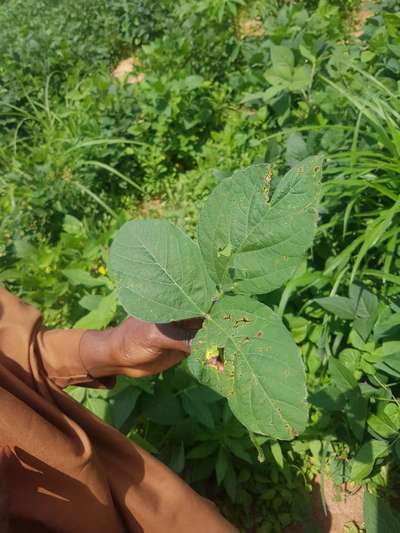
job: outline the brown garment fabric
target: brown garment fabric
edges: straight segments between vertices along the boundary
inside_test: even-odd
[[[68,533],[120,533],[124,532],[165,533],[232,533],[236,531],[207,500],[201,497],[164,465],[109,426],[105,424],[63,392],[61,388],[70,384],[103,385],[88,375],[79,357],[79,344],[84,330],[47,330],[42,327],[40,313],[34,308],[23,303],[4,289],[0,289],[0,449],[8,450],[7,475],[6,479],[11,533],[57,532]]]

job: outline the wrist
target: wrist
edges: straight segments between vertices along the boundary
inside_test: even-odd
[[[114,368],[114,363],[117,350],[115,328],[110,328],[103,331],[89,330],[85,331],[81,338],[79,350],[81,360],[88,374],[94,378],[109,376],[115,373]]]

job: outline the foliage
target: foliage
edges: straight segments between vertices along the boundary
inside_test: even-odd
[[[367,531],[371,520],[382,526],[393,523],[385,500],[398,491],[399,307],[399,76],[400,66],[398,1],[386,0],[370,5],[375,14],[366,21],[362,35],[354,35],[350,11],[356,16],[357,2],[265,2],[209,1],[149,2],[141,0],[96,2],[77,0],[62,3],[49,0],[6,0],[0,3],[0,210],[0,278],[11,290],[42,308],[48,325],[100,327],[119,322],[125,314],[115,301],[114,285],[107,276],[108,248],[116,229],[132,218],[167,218],[195,236],[199,211],[211,189],[239,168],[270,161],[278,175],[313,153],[323,152],[327,160],[319,225],[312,251],[285,286],[256,297],[280,316],[299,347],[304,363],[311,407],[307,430],[290,443],[248,433],[233,415],[226,400],[196,381],[183,365],[151,380],[120,380],[113,391],[71,390],[77,399],[170,465],[199,491],[213,498],[242,531],[280,531],[295,518],[316,531],[307,514],[306,493],[318,470],[338,482],[355,478],[376,500],[368,500]],[[109,74],[119,60],[134,54],[139,60],[135,73],[144,72],[144,82],[132,85],[116,80]]]
[[[111,249],[110,268],[116,279],[119,299],[128,313],[144,320],[163,323],[197,317],[204,318],[203,330],[195,337],[189,368],[196,377],[227,398],[232,411],[250,431],[283,439],[292,439],[304,430],[307,417],[304,370],[295,345],[279,318],[266,306],[252,300],[249,296],[269,292],[279,287],[293,275],[312,241],[315,232],[320,192],[321,162],[319,158],[309,158],[296,166],[279,180],[272,180],[272,169],[264,165],[253,166],[235,173],[218,185],[205,204],[200,215],[198,245],[177,228],[166,221],[147,220],[127,222],[117,234]],[[265,359],[268,353],[268,367]]]

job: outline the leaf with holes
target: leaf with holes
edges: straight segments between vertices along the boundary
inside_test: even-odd
[[[291,336],[278,316],[266,306],[246,296],[224,296],[213,308],[202,329],[195,338],[193,345],[193,352],[188,361],[189,369],[199,380],[227,398],[233,413],[250,431],[271,436],[275,438],[288,440],[293,438],[304,430],[308,415],[304,367],[298,350]]]
[[[310,157],[294,167],[280,180],[271,180],[272,174],[270,168],[265,165],[257,165],[235,172],[231,178],[226,178],[217,186],[208,199],[201,213],[198,233],[200,248],[211,277],[222,290],[250,294],[267,293],[279,287],[291,277],[302,260],[307,249],[311,246],[316,228],[320,193],[321,159],[317,157]]]
[[[292,276],[312,242],[316,226],[320,188],[321,158],[306,158],[280,179],[273,178],[271,166],[256,165],[234,173],[232,177],[224,179],[210,196],[201,213],[198,234],[198,244],[169,222],[158,220],[128,222],[119,230],[111,247],[110,270],[115,278],[120,302],[129,314],[151,322],[169,322],[195,317],[204,317],[204,323],[193,344],[193,353],[188,362],[189,369],[199,381],[227,398],[232,412],[251,432],[289,441],[305,429],[308,416],[304,367],[296,345],[280,319],[269,307],[251,298],[253,294],[265,293],[277,288]],[[196,417],[210,428],[214,420],[204,417]]]

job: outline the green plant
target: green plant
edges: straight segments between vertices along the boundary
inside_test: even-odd
[[[389,454],[377,457],[370,472],[361,481],[377,498],[375,521],[381,526],[388,498],[399,490],[399,472],[396,436],[382,437],[382,422],[390,435],[384,406],[392,416],[399,397],[399,378],[392,373],[397,356],[386,352],[392,345],[384,338],[375,338],[375,330],[387,314],[395,331],[399,302],[399,115],[398,79],[400,70],[398,1],[372,2],[368,9],[374,12],[355,36],[349,10],[357,17],[357,1],[240,2],[117,0],[102,1],[4,0],[0,4],[0,212],[0,283],[41,308],[48,326],[106,327],[122,320],[125,312],[117,303],[114,284],[107,276],[108,249],[116,228],[132,218],[167,218],[195,237],[199,212],[210,191],[236,169],[270,161],[278,175],[311,154],[323,152],[327,160],[319,223],[312,250],[284,286],[263,295],[251,296],[252,303],[263,302],[281,318],[297,345],[304,363],[310,404],[308,428],[294,440],[279,442],[247,431],[233,415],[226,399],[194,378],[183,365],[149,381],[119,380],[113,392],[75,388],[70,393],[101,417],[151,451],[207,497],[211,497],[243,532],[282,531],[287,521],[296,519],[305,524],[306,494],[316,473],[328,475],[338,484],[351,476],[353,460],[366,445],[358,463],[361,473],[370,470],[372,454],[388,446]],[[114,80],[111,72],[118,61],[132,55],[141,60],[144,82],[134,85]],[[359,307],[354,296],[362,285],[367,308]],[[384,362],[375,360],[383,351],[392,357]],[[377,315],[366,316],[377,298]],[[372,367],[386,390],[373,382]],[[220,366],[217,354],[209,360]],[[306,531],[318,531],[307,522]]]
[[[196,317],[204,317],[204,324],[193,345],[193,353],[188,363],[189,369],[198,379],[226,397],[234,414],[250,431],[283,439],[292,439],[304,430],[307,420],[306,394],[303,368],[295,345],[278,317],[266,306],[250,298],[254,294],[266,293],[278,288],[293,275],[312,241],[316,226],[320,186],[321,162],[319,158],[309,158],[296,166],[281,179],[272,181],[272,169],[263,165],[250,167],[222,181],[210,196],[201,213],[198,232],[198,245],[187,237],[181,230],[165,221],[145,221],[128,222],[118,233],[111,248],[110,268],[117,281],[119,299],[128,313],[148,321],[167,322]]]

